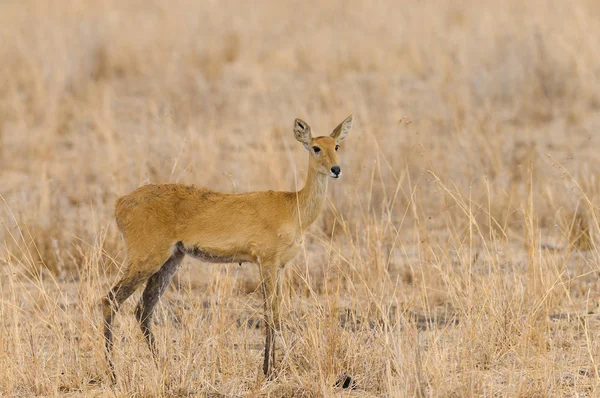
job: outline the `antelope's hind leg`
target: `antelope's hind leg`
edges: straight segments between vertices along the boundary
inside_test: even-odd
[[[112,359],[113,337],[112,324],[116,313],[125,300],[131,296],[141,285],[145,281],[147,276],[142,273],[130,271],[136,267],[128,266],[128,272],[112,287],[107,295],[102,299],[102,307],[104,323],[105,354],[113,382],[117,381]]]
[[[155,359],[157,359],[158,355],[155,339],[151,329],[153,316],[153,311],[160,298],[166,290],[173,276],[178,269],[185,255],[177,246],[170,258],[162,265],[160,269],[149,278],[146,287],[140,300],[136,308],[135,313],[136,317],[140,324],[140,327],[147,343]]]

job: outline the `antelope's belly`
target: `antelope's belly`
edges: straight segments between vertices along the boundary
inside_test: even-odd
[[[177,242],[177,249],[184,253],[201,261],[211,263],[241,263],[254,261],[249,255],[243,253],[224,253],[195,245],[187,245],[183,242]]]

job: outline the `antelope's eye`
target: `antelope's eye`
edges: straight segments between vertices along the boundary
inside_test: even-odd
[[[315,146],[312,147],[312,148],[315,153],[319,153],[321,150],[319,147]]]
[[[341,147],[338,145],[335,146],[335,151],[339,151],[337,150]]]

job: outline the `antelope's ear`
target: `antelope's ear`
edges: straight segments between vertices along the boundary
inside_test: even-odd
[[[334,129],[330,136],[335,139],[338,143],[345,139],[352,127],[353,117],[352,113],[341,123]]]
[[[301,119],[297,118],[294,124],[294,135],[297,140],[305,145],[305,147],[308,147],[310,143],[312,137],[311,133],[311,129],[309,125]]]

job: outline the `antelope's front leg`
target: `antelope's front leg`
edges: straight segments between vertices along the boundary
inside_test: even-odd
[[[266,337],[263,369],[264,375],[271,376],[275,363],[276,337],[275,331],[280,330],[280,308],[281,298],[280,279],[279,266],[275,264],[265,265],[262,266],[263,291],[265,308]]]

